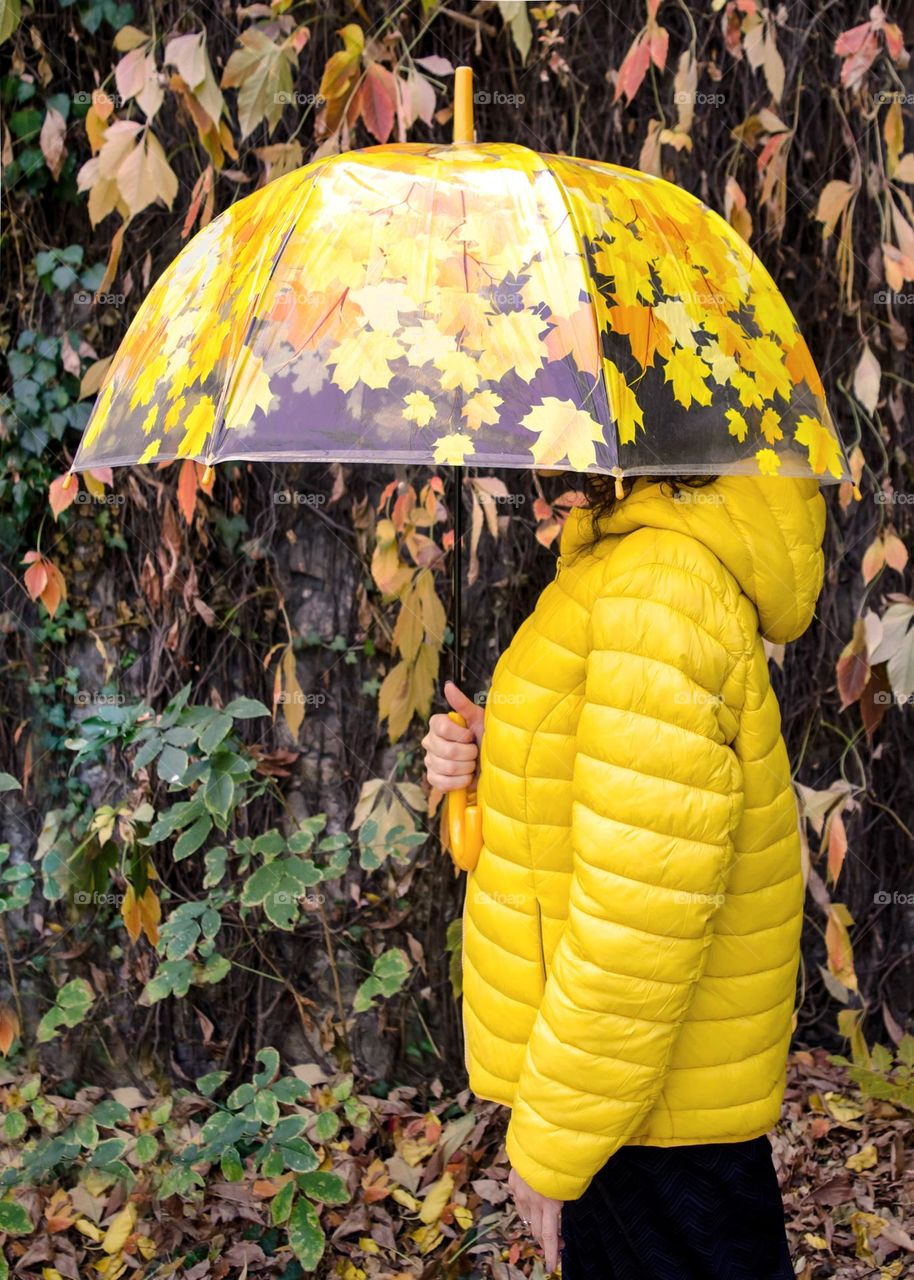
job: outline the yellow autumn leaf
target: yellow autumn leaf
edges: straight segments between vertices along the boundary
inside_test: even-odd
[[[453,1175],[447,1172],[430,1185],[419,1212],[420,1220],[427,1224],[436,1222],[449,1202],[453,1190],[454,1182]]]
[[[503,398],[486,388],[473,396],[465,403],[460,415],[466,419],[468,428],[473,431],[477,430],[483,425],[493,425],[499,420],[498,408],[503,402]]]
[[[420,1252],[423,1256],[433,1251],[439,1245],[444,1235],[436,1222],[419,1227],[409,1233],[411,1238],[417,1243]]]
[[[415,422],[420,428],[425,426],[435,417],[435,408],[434,403],[426,393],[421,391],[414,391],[404,397],[405,408],[403,414],[406,419]]]
[[[823,1094],[823,1103],[833,1118],[841,1122],[853,1121],[862,1117],[864,1113],[864,1108],[857,1103],[839,1094],[830,1091]]]
[[[466,395],[475,391],[480,381],[480,369],[477,360],[464,351],[449,350],[441,353],[434,359],[434,364],[441,374],[440,385],[443,390],[452,390],[459,387]]]
[[[154,439],[143,451],[138,460],[139,464],[144,464],[153,460],[159,453],[161,443],[159,439]]]
[[[156,1256],[157,1248],[156,1242],[150,1237],[145,1235],[138,1235],[136,1239],[136,1245],[140,1253],[145,1260],[150,1260]]]
[[[453,465],[459,465],[463,463],[467,454],[471,455],[475,452],[475,448],[472,437],[460,432],[452,432],[439,438],[435,443],[433,458],[436,464]]]
[[[761,409],[765,401],[761,389],[752,375],[739,368],[732,376],[730,381],[733,388],[737,393],[741,404],[746,408],[756,408]]]
[[[454,1218],[463,1230],[468,1230],[472,1226],[474,1221],[472,1212],[466,1205],[455,1205],[453,1209]]]
[[[783,433],[780,427],[780,415],[772,408],[767,408],[762,415],[760,423],[760,430],[768,443],[773,444],[778,440],[783,438]]]
[[[175,428],[181,420],[185,412],[186,398],[183,393],[174,399],[165,416],[163,427],[164,432],[167,433]]]
[[[391,1193],[391,1197],[399,1204],[412,1212],[416,1212],[420,1207],[420,1202],[413,1196],[403,1188],[395,1188]]]
[[[746,347],[741,357],[742,368],[754,376],[766,399],[771,399],[776,394],[780,395],[785,401],[789,401],[792,387],[792,380],[786,362],[786,353],[779,343],[772,338],[765,336],[754,338]],[[758,306],[756,308],[756,321],[759,322]]]
[[[74,1224],[77,1230],[81,1233],[97,1243],[103,1240],[105,1233],[98,1227],[86,1218],[78,1218]]]
[[[874,1144],[868,1144],[858,1152],[850,1156],[845,1162],[845,1167],[855,1172],[860,1172],[864,1170],[873,1168],[877,1164],[878,1156]]]
[[[643,411],[622,372],[609,360],[603,360],[604,378],[610,409],[615,422],[620,443],[629,444],[634,442],[637,428],[644,428]]]
[[[819,1250],[824,1250],[828,1248],[827,1240],[822,1236],[808,1232],[804,1234],[803,1239],[810,1247]]]
[[[428,362],[437,362],[445,353],[457,351],[455,339],[452,335],[442,333],[437,323],[426,317],[417,325],[404,328],[401,332],[400,338],[407,348],[406,353],[409,366],[419,367]]]
[[[123,1254],[117,1254],[99,1260],[92,1265],[97,1276],[104,1280],[120,1280],[127,1268],[126,1260]]]
[[[703,361],[710,368],[713,379],[720,386],[728,385],[739,368],[738,363],[734,356],[726,354],[717,340],[712,340],[702,346],[699,353]]]
[[[755,456],[759,469],[760,474],[764,476],[772,476],[777,475],[780,469],[781,459],[773,449],[761,449],[756,452]]]
[[[833,434],[816,418],[809,415],[804,415],[799,418],[795,434],[796,441],[807,448],[810,466],[816,474],[821,474],[827,469],[834,477],[840,477],[842,473],[841,455],[839,445]]]
[[[112,1255],[120,1252],[134,1229],[137,1218],[137,1212],[135,1204],[128,1202],[121,1211],[117,1214],[108,1227],[101,1242],[102,1248],[107,1254]]]
[[[229,429],[248,427],[257,407],[267,414],[274,396],[270,389],[269,378],[264,371],[262,357],[254,355],[248,347],[243,347],[230,386],[226,402],[225,427]]]
[[[327,358],[327,363],[336,365],[332,381],[347,393],[360,381],[372,389],[386,388],[390,384],[392,373],[389,362],[405,354],[403,346],[394,337],[382,331],[367,331],[363,330],[342,340]]]
[[[536,434],[538,438],[531,446],[534,461],[538,466],[551,467],[567,459],[572,469],[583,472],[596,461],[595,443],[603,442],[603,429],[595,419],[570,400],[546,397],[541,404],[532,408],[521,421],[522,427]]]
[[[664,380],[672,384],[674,398],[686,408],[690,408],[693,402],[703,405],[709,405],[713,394],[705,381],[711,371],[696,353],[683,347],[676,347],[664,365]]]
[[[540,335],[544,335],[548,326],[541,316],[527,311],[498,313],[491,317],[485,337],[485,344],[479,359],[479,371],[485,380],[500,381],[510,370],[523,380],[529,382],[541,367],[546,356],[546,349]]]
[[[203,396],[193,407],[187,415],[184,422],[185,434],[177,450],[179,456],[197,455],[202,452],[213,427],[215,419],[215,406],[211,396]]]
[[[281,698],[284,717],[292,737],[296,739],[305,715],[303,691],[297,677],[297,668],[295,652],[291,644],[285,648],[281,662],[282,688]]]
[[[744,441],[749,429],[748,424],[744,416],[737,410],[732,408],[727,410],[725,416],[728,423],[728,431],[732,435],[740,442]]]

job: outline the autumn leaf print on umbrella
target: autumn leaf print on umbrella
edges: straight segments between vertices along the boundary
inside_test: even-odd
[[[511,143],[474,143],[466,118],[453,145],[391,144],[326,157],[277,179],[233,205],[192,238],[151,288],[110,365],[74,462],[75,470],[190,457],[211,466],[226,459],[326,460],[558,468],[626,475],[667,472],[811,475],[836,482],[850,477],[814,363],[786,303],[759,259],[728,222],[689,193],[661,179],[609,164],[535,152]]]
[[[785,300],[753,251],[722,217],[678,186],[634,170],[574,157],[540,154],[516,144],[473,142],[470,69],[457,69],[454,144],[386,144],[319,159],[235,203],[190,240],[151,288],[110,365],[73,465],[74,470],[191,458],[210,466],[228,459],[364,462],[559,469],[614,474],[752,474],[851,478],[817,370]]]

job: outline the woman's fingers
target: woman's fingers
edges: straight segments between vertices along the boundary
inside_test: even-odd
[[[426,772],[430,785],[442,791],[451,791],[470,786],[475,778],[479,751],[474,737],[470,730],[461,727],[444,715],[436,715],[431,718],[428,732],[422,741],[425,752]]]
[[[547,1273],[551,1273],[557,1268],[560,1248],[560,1208],[555,1201],[546,1201],[541,1215],[541,1233],[539,1238],[544,1254],[545,1265]]]
[[[426,750],[426,756],[435,760],[457,763],[460,767],[474,766],[478,756],[478,750],[475,744],[453,743],[427,736],[422,743]]]
[[[429,719],[429,736],[437,737],[455,743],[475,744],[475,736],[470,728],[459,725],[447,715],[442,713],[437,713]]]
[[[471,788],[475,780],[475,774],[469,774],[462,776],[453,776],[437,773],[433,770],[426,770],[426,775],[430,786],[443,793],[447,793]]]

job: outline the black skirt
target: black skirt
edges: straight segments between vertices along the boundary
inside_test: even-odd
[[[565,1203],[562,1214],[562,1280],[795,1280],[789,1253],[781,1198],[767,1136],[747,1141],[673,1147],[623,1146],[596,1175],[581,1199]]]

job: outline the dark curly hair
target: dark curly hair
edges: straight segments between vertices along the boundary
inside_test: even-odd
[[[676,498],[684,489],[705,487],[718,479],[717,474],[680,476],[670,475],[629,476],[618,479],[610,474],[584,473],[582,490],[592,514],[592,526],[596,542],[600,536],[598,529],[599,521],[608,516],[628,497],[636,480],[643,479],[651,483],[666,485],[671,495]]]

